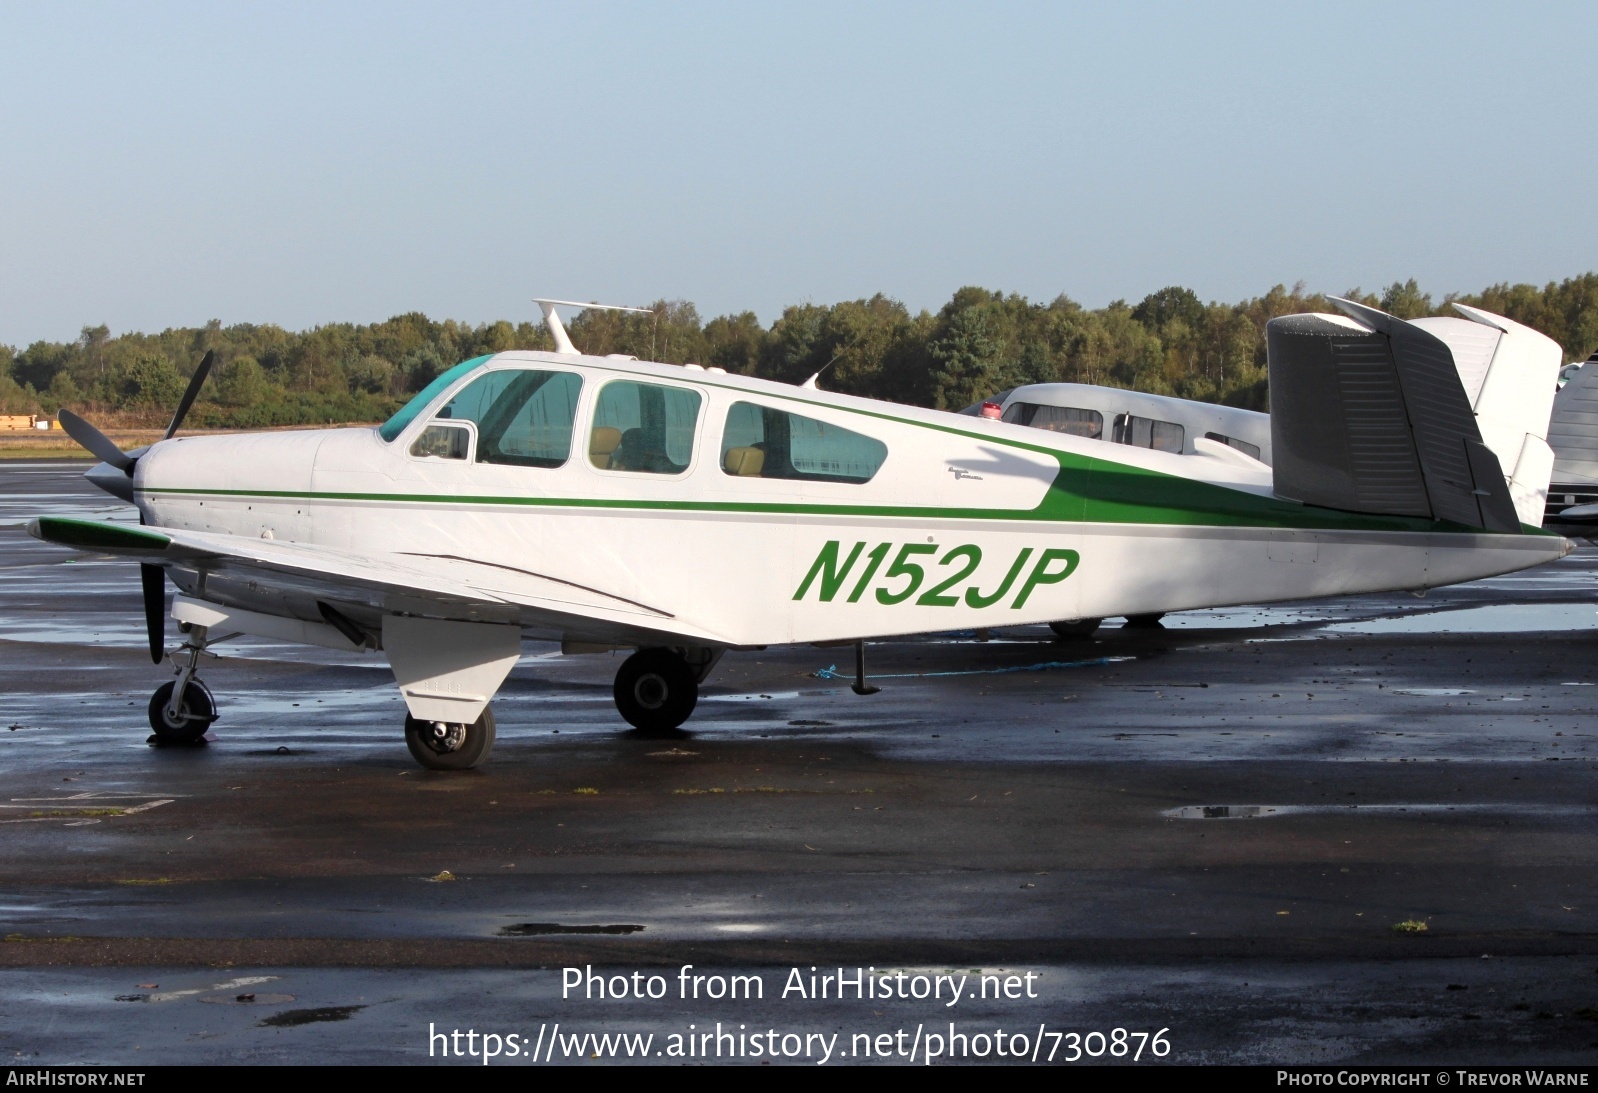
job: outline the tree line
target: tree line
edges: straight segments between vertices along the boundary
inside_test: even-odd
[[[696,363],[795,384],[819,372],[823,388],[922,406],[957,409],[995,392],[1025,383],[1059,381],[1101,384],[1263,410],[1269,405],[1264,333],[1268,319],[1293,312],[1334,310],[1323,295],[1307,293],[1302,283],[1233,304],[1203,301],[1188,288],[1168,286],[1137,301],[1090,310],[1063,295],[1044,303],[980,287],[961,288],[938,312],[914,312],[884,295],[827,305],[791,305],[768,328],[750,311],[704,320],[689,301],[657,301],[646,314],[588,311],[568,323],[573,342],[587,354],[623,354],[669,363]],[[554,349],[542,322],[467,324],[410,313],[372,324],[337,323],[295,333],[274,325],[236,324],[114,335],[105,326],[85,327],[76,342],[35,342],[20,351],[0,344],[0,413],[52,413],[67,406],[114,426],[164,423],[204,353],[215,350],[218,364],[188,420],[195,427],[253,427],[381,420],[442,371],[465,358],[511,349]],[[1436,302],[1411,279],[1372,294],[1356,289],[1344,294],[1404,318],[1450,313],[1454,301],[1480,306],[1536,328],[1564,346],[1566,360],[1583,360],[1598,347],[1598,272],[1542,286],[1498,284],[1472,295],[1449,295]]]

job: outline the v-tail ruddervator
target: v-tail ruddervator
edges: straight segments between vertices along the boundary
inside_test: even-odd
[[[613,688],[621,717],[643,730],[674,729],[692,714],[701,685],[724,653],[787,643],[855,643],[863,694],[865,640],[918,633],[1167,612],[1383,590],[1424,589],[1531,567],[1564,556],[1571,544],[1540,529],[1553,459],[1546,439],[1561,350],[1547,338],[1507,319],[1464,307],[1459,318],[1405,321],[1345,300],[1338,315],[1288,315],[1269,323],[1269,466],[1250,442],[1162,446],[1095,436],[881,402],[702,368],[579,354],[550,301],[540,301],[556,350],[480,356],[446,371],[381,427],[209,436],[175,436],[211,362],[203,361],[163,441],[125,454],[81,417],[62,411],[66,429],[102,461],[87,477],[139,509],[141,525],[40,516],[30,533],[61,546],[125,557],[140,563],[152,658],[177,672],[150,700],[149,719],[158,742],[198,742],[217,717],[217,703],[195,672],[202,651],[235,634],[386,654],[408,709],[404,736],[415,759],[433,769],[467,769],[486,757],[496,734],[490,703],[529,639],[559,641],[567,654],[629,649]],[[167,648],[166,615],[178,621],[182,644]]]

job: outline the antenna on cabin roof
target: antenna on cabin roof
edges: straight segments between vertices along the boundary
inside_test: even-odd
[[[545,324],[550,331],[556,344],[556,353],[564,355],[581,355],[572,342],[556,311],[558,305],[580,309],[595,309],[653,314],[652,310],[615,305],[606,305],[597,303],[534,298],[533,302],[540,306]]]
[[[818,381],[822,374],[837,361],[842,354],[842,350],[838,350],[829,361],[807,379],[799,385],[803,388],[815,390],[819,390]]]

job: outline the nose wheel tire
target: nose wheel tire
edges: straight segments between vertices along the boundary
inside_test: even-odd
[[[405,722],[405,738],[408,749],[415,760],[425,768],[436,770],[463,770],[472,768],[488,757],[496,738],[496,729],[492,710],[486,707],[479,718],[471,724],[422,720],[408,715]]]
[[[663,731],[675,729],[688,719],[697,704],[698,682],[695,672],[681,656],[664,649],[644,649],[634,654],[623,663],[615,678],[614,695],[618,711],[628,723],[643,731]]]
[[[200,743],[216,718],[214,700],[207,687],[199,679],[189,679],[176,717],[171,716],[167,709],[176,686],[176,681],[169,681],[157,689],[152,696],[148,708],[149,722],[157,745],[192,745]]]
[[[1049,623],[1049,627],[1057,637],[1064,639],[1082,638],[1091,636],[1100,626],[1102,619],[1096,618],[1079,619],[1058,621]]]

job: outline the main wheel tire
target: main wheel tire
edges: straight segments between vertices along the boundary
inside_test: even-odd
[[[207,687],[199,679],[191,679],[185,688],[177,719],[168,718],[167,708],[176,686],[176,680],[163,684],[153,694],[148,707],[149,722],[157,745],[199,745],[215,719],[215,702]]]
[[[405,723],[405,738],[408,749],[419,765],[434,770],[464,770],[472,768],[487,758],[496,740],[496,727],[491,708],[485,707],[478,719],[470,724],[427,721],[407,715]]]
[[[1089,637],[1098,629],[1102,622],[1100,618],[1086,618],[1082,619],[1058,621],[1049,623],[1049,627],[1059,638],[1066,639]]]
[[[1163,628],[1162,620],[1164,616],[1163,612],[1150,613],[1125,616],[1125,628],[1144,629],[1159,629]]]
[[[675,729],[688,719],[697,704],[698,681],[694,672],[680,656],[666,649],[644,649],[630,656],[619,669],[614,683],[614,697],[619,712],[628,723],[643,731],[663,731]]]

